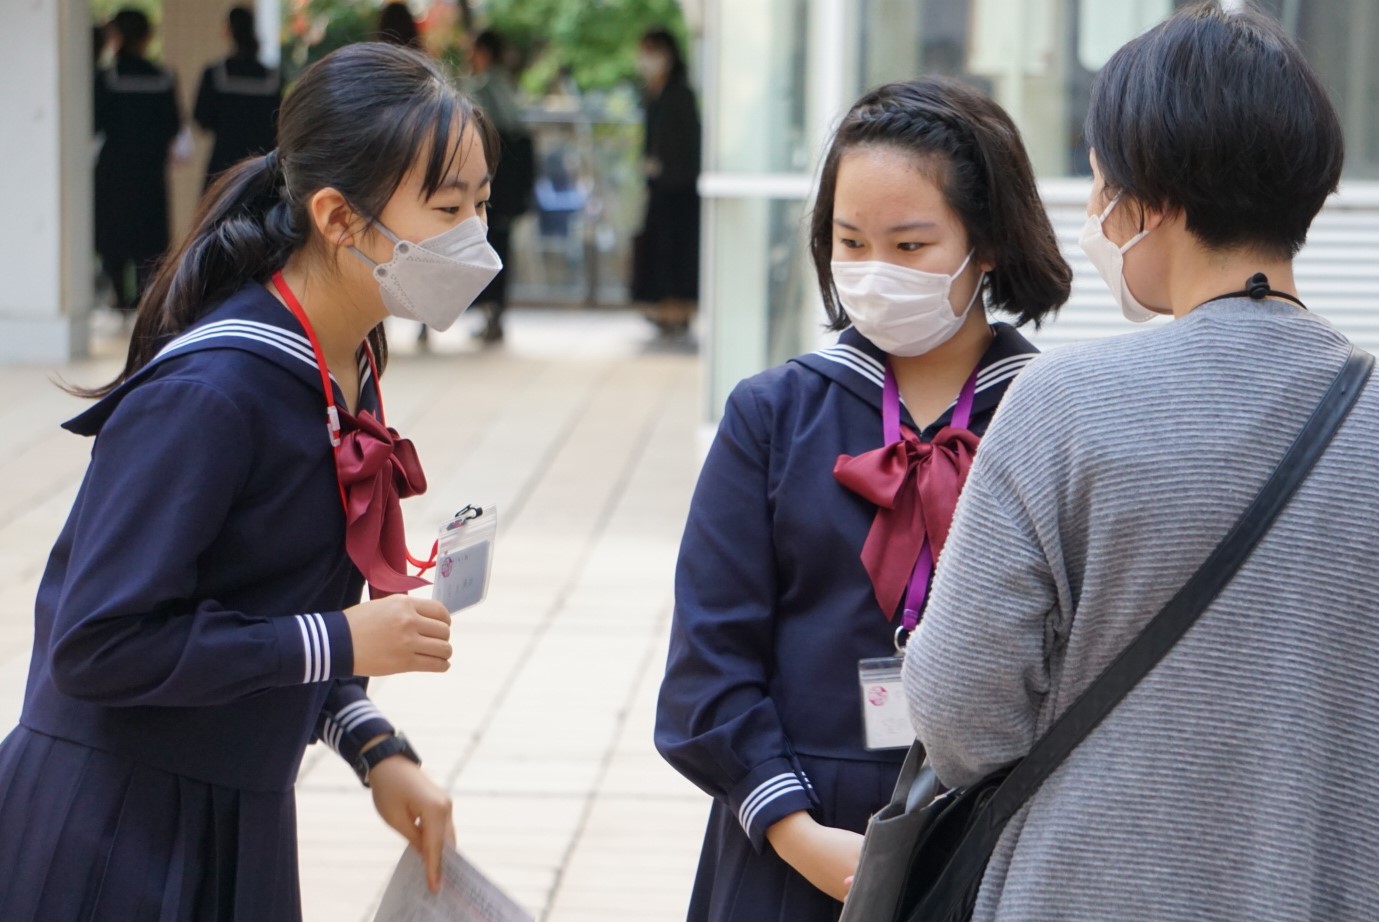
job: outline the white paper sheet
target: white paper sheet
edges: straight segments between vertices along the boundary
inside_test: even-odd
[[[434,894],[427,888],[425,870],[420,855],[410,847],[403,853],[385,892],[374,922],[533,922],[532,917],[453,849],[447,846],[443,857],[441,890]]]

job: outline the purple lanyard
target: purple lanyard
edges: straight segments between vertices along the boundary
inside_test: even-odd
[[[907,634],[915,629],[926,600],[929,582],[934,566],[934,558],[930,543],[926,536],[908,585],[903,606],[902,628]],[[887,362],[884,378],[882,412],[884,445],[891,445],[901,439],[900,418],[900,401],[898,385],[891,367]],[[979,368],[974,370],[961,390],[954,407],[949,426],[958,429],[969,429]]]

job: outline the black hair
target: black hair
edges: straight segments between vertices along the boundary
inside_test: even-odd
[[[506,43],[499,33],[491,29],[485,29],[476,36],[473,42],[473,49],[486,51],[494,63],[501,66],[506,52]]]
[[[992,100],[969,86],[949,78],[932,76],[880,86],[861,97],[844,117],[832,139],[821,170],[819,191],[811,219],[810,248],[831,330],[843,330],[851,324],[839,300],[832,273],[834,199],[840,163],[846,152],[865,147],[887,147],[911,156],[942,191],[945,202],[961,220],[975,261],[994,264],[984,278],[985,304],[1015,317],[1017,325],[1032,322],[1037,326],[1067,300],[1073,275],[1060,253],[1052,225],[1038,193],[1031,165],[1019,134],[1007,113]]]
[[[1247,248],[1269,257],[1292,258],[1304,244],[1310,223],[1339,182],[1344,154],[1342,124],[1321,82],[1294,41],[1273,18],[1252,9],[1226,13],[1212,2],[1185,8],[1116,51],[1095,79],[1085,131],[1109,195],[1121,194],[1140,207],[1183,213],[1187,229],[1211,250]]]
[[[377,41],[384,42],[416,49],[421,48],[420,34],[415,19],[406,3],[398,0],[386,4],[380,11],[377,29],[375,37]]]
[[[237,6],[230,9],[227,16],[227,24],[238,56],[253,59],[257,58],[259,51],[259,41],[256,33],[254,15],[250,8],[243,6]]]
[[[644,32],[640,40],[642,44],[651,46],[665,53],[670,57],[671,65],[667,73],[668,79],[674,79],[685,78],[687,71],[686,64],[677,39],[669,29],[662,27],[653,27]]]
[[[196,322],[248,280],[265,283],[295,253],[314,243],[308,200],[320,189],[333,188],[372,224],[413,167],[423,166],[422,189],[427,197],[436,193],[462,154],[456,139],[472,124],[478,131],[489,167],[497,147],[493,131],[435,62],[422,53],[383,43],[358,43],[336,50],[308,68],[282,104],[277,126],[278,147],[267,155],[247,159],[223,173],[205,194],[188,237],[165,257],[139,305],[125,367],[115,380],[102,388],[71,390],[88,398],[104,396],[145,366],[166,342]],[[386,343],[381,323],[368,335],[381,371],[386,363]]]
[[[127,7],[119,10],[111,20],[111,25],[119,36],[119,53],[124,54],[133,54],[136,47],[152,35],[152,27],[146,14],[137,8]]]

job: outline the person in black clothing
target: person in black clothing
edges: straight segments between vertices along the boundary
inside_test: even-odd
[[[111,20],[118,46],[115,63],[97,73],[94,90],[95,131],[105,138],[96,161],[94,190],[96,247],[102,266],[114,289],[117,309],[130,310],[136,305],[157,260],[169,244],[169,216],[166,171],[169,149],[181,126],[173,75],[144,58],[152,31],[146,14],[126,7]],[[136,286],[131,295],[124,280],[130,263],[135,267]]]
[[[634,243],[632,300],[650,305],[647,316],[664,332],[684,332],[692,319],[698,294],[700,204],[696,186],[701,160],[701,127],[695,96],[688,83],[685,64],[674,37],[664,29],[652,29],[642,37],[637,58],[638,71],[645,83],[645,118],[644,163],[648,193],[644,226]]]
[[[227,31],[234,50],[227,58],[206,68],[202,74],[193,114],[197,124],[216,137],[206,171],[205,188],[209,187],[221,173],[242,159],[267,153],[276,146],[275,122],[282,95],[282,81],[277,71],[262,64],[258,59],[259,47],[252,10],[238,5],[230,10],[227,19]]]
[[[504,63],[506,43],[496,31],[484,30],[475,37],[470,60],[473,77],[466,89],[497,132],[501,152],[500,167],[495,170],[490,190],[487,239],[504,264],[504,268],[475,301],[485,314],[485,324],[477,334],[485,343],[496,343],[503,339],[502,316],[508,301],[508,279],[512,272],[510,246],[511,227],[514,220],[531,209],[535,179],[535,157],[533,139],[523,120],[514,80]]]
[[[380,12],[377,29],[373,40],[394,44],[420,51],[423,47],[416,21],[406,3],[399,0],[384,5]]]

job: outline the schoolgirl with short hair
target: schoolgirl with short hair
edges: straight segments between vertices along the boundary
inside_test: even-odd
[[[676,573],[674,623],[656,722],[656,746],[672,765],[714,798],[688,918],[697,922],[824,922],[837,919],[869,815],[888,801],[910,740],[895,654],[924,611],[924,598],[967,468],[1006,389],[1036,351],[1012,326],[991,321],[989,313],[1038,324],[1065,301],[1071,284],[1018,133],[1000,106],[961,83],[930,78],[884,86],[863,96],[844,117],[825,158],[810,234],[811,251],[837,344],[745,380],[732,393],[694,495]],[[878,659],[892,678],[874,678]]]

